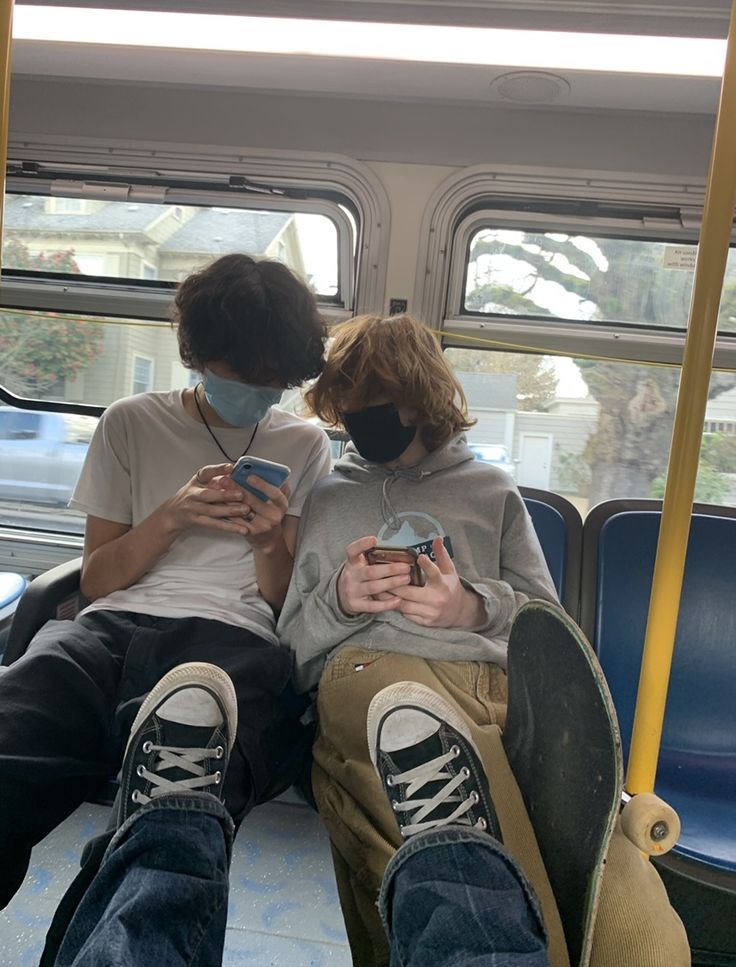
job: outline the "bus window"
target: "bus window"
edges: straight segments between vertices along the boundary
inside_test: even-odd
[[[222,254],[237,252],[281,261],[312,286],[321,299],[332,301],[342,299],[337,218],[347,227],[349,223],[337,208],[331,215],[307,211],[162,204],[7,193],[4,215],[3,269],[127,280],[178,282]]]
[[[673,243],[666,241],[529,230],[482,228],[470,238],[467,260],[463,312],[549,318],[578,321],[623,323],[631,325],[680,329],[686,328],[697,246],[691,242]],[[736,252],[732,250],[727,263],[720,329],[736,330]]]
[[[428,290],[423,302],[429,322],[441,329],[444,344],[478,421],[468,434],[472,445],[505,446],[510,455],[517,484],[567,494],[583,513],[602,500],[621,497],[654,498],[662,497],[694,274],[701,198],[665,198],[654,187],[640,193],[632,182],[577,184],[574,201],[565,194],[570,187],[529,176],[523,184],[494,189],[488,172],[476,180],[488,193],[453,200],[458,185],[449,178],[430,221],[435,233],[428,246]],[[736,248],[731,248],[727,262],[696,494],[696,501],[736,505],[736,455],[726,428],[736,421]],[[442,262],[443,246],[452,254]]]
[[[584,513],[600,501],[615,497],[662,497],[679,377],[677,367],[481,350],[474,348],[448,348],[446,352],[467,397],[471,414],[477,421],[468,434],[471,447],[504,446],[511,455],[516,482],[520,485],[556,491],[568,497]],[[695,499],[701,502],[736,505],[736,438],[724,428],[736,425],[736,375],[717,371],[712,374]]]

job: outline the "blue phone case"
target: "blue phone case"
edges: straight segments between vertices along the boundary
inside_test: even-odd
[[[250,493],[265,502],[268,498],[266,494],[246,482],[246,478],[252,475],[256,475],[276,487],[280,487],[289,475],[289,468],[254,457],[255,458],[241,458],[236,465],[231,475],[233,480]]]

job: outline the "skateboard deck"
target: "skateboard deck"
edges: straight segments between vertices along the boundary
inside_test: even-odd
[[[589,962],[593,928],[608,847],[620,807],[623,787],[622,753],[617,718],[605,678],[593,650],[578,627],[560,607],[541,601],[532,601],[520,608],[511,631],[508,652],[508,716],[503,738],[505,750],[525,802],[560,912],[572,967],[585,967]]]

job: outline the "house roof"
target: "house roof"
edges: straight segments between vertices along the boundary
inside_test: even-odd
[[[141,205],[123,202],[109,202],[93,211],[82,213],[57,213],[45,211],[45,198],[36,196],[8,195],[4,215],[5,228],[31,232],[78,233],[91,232],[141,233],[172,206],[149,204]]]
[[[517,377],[513,374],[473,373],[456,372],[456,375],[467,397],[468,404],[471,409],[481,408],[505,410],[517,410]]]
[[[214,253],[241,252],[255,255],[264,253],[292,216],[288,213],[280,213],[217,209],[202,209],[176,231],[159,247],[159,251],[170,252],[191,252]]]
[[[157,247],[159,251],[210,254],[240,252],[256,255],[264,253],[292,217],[290,213],[263,212],[248,210],[201,209]],[[172,211],[172,206],[167,205],[109,202],[92,211],[78,214],[45,211],[45,197],[10,194],[7,199],[4,216],[6,230],[28,232],[69,233],[71,246],[74,234],[93,233],[142,234],[165,213]]]

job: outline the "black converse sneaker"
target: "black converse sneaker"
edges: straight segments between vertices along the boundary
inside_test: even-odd
[[[501,842],[502,838],[495,809],[490,796],[488,781],[481,759],[463,719],[440,695],[420,683],[402,682],[384,688],[371,701],[367,718],[368,743],[372,760],[394,810],[403,837],[447,825],[464,825],[486,831]]]
[[[228,675],[218,667],[207,663],[186,663],[178,666],[165,675],[146,697],[133,723],[123,762],[117,823],[119,827],[141,805],[166,794],[194,791],[209,792],[222,799],[223,781],[237,727],[237,707],[234,687]]]

